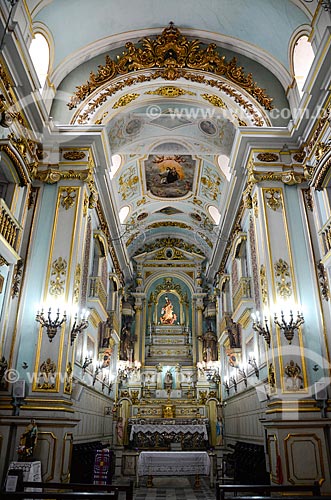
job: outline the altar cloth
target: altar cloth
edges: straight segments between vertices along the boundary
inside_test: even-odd
[[[139,476],[148,475],[169,475],[193,475],[198,474],[205,475],[209,475],[210,471],[210,458],[207,452],[203,451],[183,452],[141,452],[138,459],[138,472]]]

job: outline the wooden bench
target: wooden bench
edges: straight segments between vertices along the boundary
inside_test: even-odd
[[[317,497],[321,496],[320,487],[318,481],[310,485],[257,485],[247,484],[249,485],[225,484],[217,483],[216,488],[216,500],[223,500],[229,496],[225,497],[226,494],[232,493],[233,495],[241,498],[243,495],[247,497],[247,493],[261,496],[263,498],[271,496],[271,492],[280,495],[286,493],[289,495],[299,493],[305,493]],[[288,500],[288,496],[285,497]]]
[[[22,492],[1,492],[1,500],[19,500],[30,499],[53,500],[118,500],[119,491],[105,492],[97,492],[93,491],[87,492],[52,492],[24,491]]]
[[[48,490],[71,490],[75,492],[120,492],[122,491],[126,493],[126,500],[133,500],[133,480],[127,485],[104,485],[76,483],[54,483],[46,482],[48,483],[34,482],[23,482],[23,488],[40,488]]]

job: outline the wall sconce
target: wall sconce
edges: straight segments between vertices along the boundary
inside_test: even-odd
[[[84,373],[85,373],[87,368],[93,361],[94,360],[90,357],[89,359],[86,355],[84,362],[82,366],[83,372]]]
[[[262,326],[262,325],[260,321],[260,316],[258,310],[257,312],[252,314],[253,324],[253,330],[257,332],[258,334],[263,336],[269,348],[270,346],[271,337],[269,329],[267,318],[265,317],[264,321],[266,326]]]
[[[52,320],[51,315],[51,308],[49,308],[46,320],[43,309],[41,310],[41,314],[38,310],[35,320],[40,323],[42,327],[46,328],[46,332],[49,338],[50,343],[55,336],[59,327],[65,322],[67,318],[66,316],[66,312],[64,312],[61,320],[60,319],[60,310],[58,309],[54,320]]]
[[[224,380],[223,384],[226,392],[229,397],[230,389],[230,388],[228,384],[227,380]]]
[[[100,372],[102,369],[102,363],[103,365],[102,361],[98,363],[95,369],[93,377],[92,385],[94,386],[97,378],[97,376]]]
[[[244,369],[239,367],[238,371],[241,376],[242,376],[245,386],[246,388],[247,386],[247,375]]]
[[[232,376],[231,378],[230,376],[229,382],[232,383],[233,386],[236,393],[237,393],[237,384],[236,380],[234,376]]]
[[[283,331],[284,335],[287,340],[289,344],[291,344],[295,331],[296,330],[304,323],[304,319],[303,314],[298,311],[297,316],[297,318],[294,322],[293,318],[293,314],[291,310],[290,313],[290,321],[287,323],[285,320],[283,311],[281,311],[281,322],[278,321],[277,315],[275,312],[274,319],[274,323]]]
[[[88,327],[89,323],[88,322],[88,313],[85,311],[83,311],[83,315],[81,320],[77,323],[78,318],[78,314],[76,312],[74,319],[74,323],[71,330],[71,334],[70,337],[71,341],[71,345],[72,345],[78,334]]]
[[[254,370],[256,377],[259,378],[259,369],[257,365],[257,363],[255,357],[250,357],[248,361],[248,364],[252,366]]]

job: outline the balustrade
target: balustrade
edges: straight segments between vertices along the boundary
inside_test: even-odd
[[[20,235],[22,228],[21,226],[15,218],[11,213],[4,200],[0,198],[0,234],[15,251],[17,251],[19,245]]]
[[[89,298],[96,299],[100,301],[104,308],[106,308],[107,304],[107,294],[104,286],[100,277],[90,277],[89,284]]]
[[[233,310],[235,311],[243,300],[251,299],[251,278],[247,277],[242,277],[239,282],[238,286],[233,296]]]

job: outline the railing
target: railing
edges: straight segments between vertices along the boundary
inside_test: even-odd
[[[237,289],[234,294],[233,299],[233,310],[235,311],[241,302],[246,299],[251,299],[251,278],[247,277],[242,277],[239,282]]]
[[[19,244],[20,234],[22,228],[21,226],[11,213],[4,200],[0,198],[0,233],[1,235],[16,252]]]
[[[100,277],[90,277],[89,284],[89,298],[96,299],[98,299],[101,303],[106,310],[107,302],[107,294],[104,286]]]

